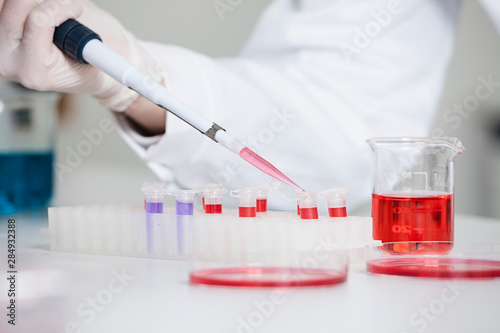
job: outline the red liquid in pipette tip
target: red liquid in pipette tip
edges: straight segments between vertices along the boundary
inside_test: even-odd
[[[302,190],[303,189],[287,177],[275,167],[250,149],[246,147],[239,152],[239,156],[245,160],[265,173],[276,179],[297,189]]]
[[[256,207],[239,207],[239,217],[256,217]]]
[[[221,214],[222,212],[222,204],[205,204],[205,213],[208,214]]]
[[[328,209],[329,215],[329,217],[347,217],[347,212],[346,207],[333,207],[335,208],[330,208]]]
[[[256,212],[267,212],[267,199],[257,199],[256,203]]]

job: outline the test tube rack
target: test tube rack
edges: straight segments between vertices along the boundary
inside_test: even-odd
[[[238,211],[225,209],[223,214],[206,214],[198,210],[191,216],[176,215],[173,208],[166,208],[163,214],[146,213],[138,208],[127,206],[81,206],[79,207],[49,207],[49,221],[50,247],[52,251],[88,254],[125,256],[180,260],[186,260],[190,257],[210,256],[215,262],[250,260],[263,263],[286,253],[315,251],[317,249],[347,251],[350,264],[364,263],[364,250],[366,246],[381,243],[372,239],[372,220],[367,217],[353,217],[332,218],[322,215],[316,220],[302,220],[294,213],[269,211],[253,218],[238,218]]]
[[[80,253],[85,254],[109,255],[179,260],[186,260],[189,252],[189,234],[193,216],[178,216],[167,210],[165,214],[146,213],[140,209],[127,206],[82,206],[78,207],[50,207],[48,211],[49,221],[50,245],[51,251]]]

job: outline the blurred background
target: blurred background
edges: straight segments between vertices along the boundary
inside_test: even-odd
[[[466,154],[457,158],[456,169],[456,212],[500,218],[500,88],[473,112],[455,130],[452,126],[456,123],[443,121],[443,113],[457,103],[462,103],[466,97],[474,93],[480,75],[486,78],[491,74],[496,82],[500,80],[500,38],[481,6],[474,0],[463,1],[454,55],[448,73],[446,86],[441,99],[434,127],[446,135],[460,138],[467,149]],[[94,0],[97,4],[114,14],[127,28],[142,39],[181,45],[214,57],[236,56],[261,12],[272,0],[258,0],[244,1],[221,21],[214,8],[212,0],[165,0],[161,1],[145,0],[125,3],[121,0]],[[123,141],[115,130],[104,135],[102,142],[94,147],[91,153],[80,161],[77,167],[60,175],[55,181],[56,189],[53,205],[69,205],[116,202],[139,203],[144,199],[139,189],[143,181],[157,179],[154,175]],[[72,96],[63,100],[57,140],[56,159],[63,163],[71,149],[75,149],[80,141],[85,139],[84,132],[98,129],[102,120],[109,117],[108,113],[92,99],[84,96]]]

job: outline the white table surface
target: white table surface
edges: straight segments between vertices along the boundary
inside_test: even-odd
[[[312,332],[496,332],[500,332],[500,279],[474,281],[468,280],[448,281],[444,280],[372,275],[366,272],[363,266],[351,267],[347,283],[330,287],[281,289],[264,288],[252,289],[194,286],[188,284],[188,264],[184,262],[137,258],[51,253],[49,249],[49,236],[40,234],[40,228],[47,228],[47,218],[42,214],[18,214],[14,216],[17,224],[17,270],[16,327],[7,324],[6,310],[8,285],[5,276],[0,281],[0,332],[215,332],[219,333]],[[455,241],[493,242],[500,243],[500,221],[491,219],[462,215],[455,218]],[[6,234],[7,217],[3,216],[0,222],[0,268],[6,277],[7,265]],[[114,277],[125,272],[129,279],[122,283]]]

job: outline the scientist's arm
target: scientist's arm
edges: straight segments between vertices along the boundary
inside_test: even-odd
[[[33,0],[0,0],[0,75],[7,79],[20,82],[27,87],[38,90],[51,90],[60,92],[89,94],[94,96],[106,107],[115,111],[124,111],[133,126],[146,135],[163,133],[165,128],[165,111],[141,97],[136,93],[120,84],[92,66],[79,64],[64,56],[52,43],[54,29],[69,18],[76,18],[99,34],[108,45],[144,71],[153,76],[156,80],[161,81],[161,70],[156,60],[147,53],[136,39],[114,18],[87,0],[49,0],[45,1]]]
[[[376,136],[425,136],[429,134],[444,81],[448,62],[451,56],[459,2],[454,0],[412,2],[392,0],[333,1],[329,0],[304,1],[276,0],[265,10],[240,57],[225,59],[214,59],[180,47],[150,43],[143,44],[161,62],[166,87],[176,97],[221,126],[279,167],[305,188],[351,187],[353,193],[369,193],[369,152],[364,140]],[[194,188],[205,182],[219,182],[234,188],[262,182],[262,174],[239,163],[238,159],[174,117],[169,117],[165,134],[156,142],[145,144],[123,125],[124,136],[139,155],[155,170],[169,170],[164,179],[174,179],[182,186]],[[237,12],[227,11],[219,14],[229,17]]]

